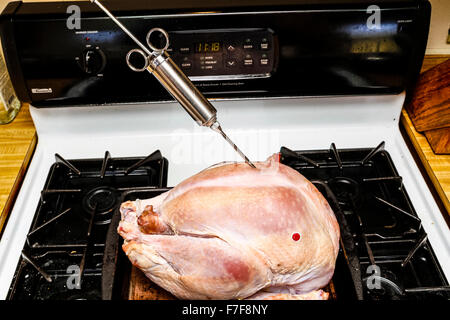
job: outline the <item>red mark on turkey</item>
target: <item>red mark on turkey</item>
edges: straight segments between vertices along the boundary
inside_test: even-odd
[[[300,239],[300,234],[299,233],[295,233],[292,235],[292,239],[295,241],[301,240]]]

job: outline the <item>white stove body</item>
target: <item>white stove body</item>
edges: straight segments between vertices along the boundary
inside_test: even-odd
[[[177,103],[103,106],[95,107],[30,108],[38,135],[38,144],[0,242],[0,299],[6,298],[31,224],[50,168],[55,161],[54,154],[58,153],[66,159],[102,158],[107,149],[113,157],[146,156],[158,148],[169,161],[168,186],[174,186],[184,179],[213,164],[224,160],[241,161],[222,137],[208,128],[198,127]],[[214,102],[220,122],[225,131],[252,161],[264,160],[284,146],[294,150],[309,150],[328,149],[333,141],[338,148],[368,148],[377,146],[381,141],[386,141],[385,148],[389,153],[408,193],[446,277],[450,280],[450,231],[407,147],[399,128],[399,118],[405,94],[395,95],[275,99],[220,101]]]

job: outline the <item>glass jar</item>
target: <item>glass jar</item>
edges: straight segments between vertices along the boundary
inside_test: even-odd
[[[0,124],[6,124],[10,122],[15,118],[21,107],[21,103],[18,99],[13,88],[6,66],[4,59],[2,54],[0,52]]]

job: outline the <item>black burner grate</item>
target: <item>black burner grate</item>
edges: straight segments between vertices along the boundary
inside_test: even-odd
[[[437,261],[425,232],[389,155],[384,149],[384,141],[374,149],[352,149],[338,150],[333,142],[329,150],[294,152],[282,146],[280,153],[281,162],[294,168],[315,184],[332,206],[340,223],[342,236],[340,252],[334,276],[336,295],[338,299],[352,298],[374,300],[397,299],[450,299],[450,288]],[[350,279],[355,286],[349,286]]]
[[[41,199],[23,250],[9,294],[9,299],[101,299],[101,285],[103,256],[107,231],[113,214],[120,205],[119,201],[123,192],[142,187],[159,188],[166,186],[168,161],[157,151],[145,158],[112,158],[107,150],[103,159],[66,160],[59,155],[55,155],[56,162],[51,168],[44,189],[41,193]]]

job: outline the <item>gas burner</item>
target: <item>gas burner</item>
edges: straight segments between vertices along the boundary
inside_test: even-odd
[[[93,213],[95,215],[94,220],[94,224],[107,224],[111,221],[111,217],[113,212],[119,205],[118,200],[120,194],[115,188],[106,186],[102,186],[93,189],[87,192],[82,201],[82,205],[84,209],[83,213],[87,222]]]
[[[404,290],[398,282],[396,275],[392,272],[388,270],[381,270],[381,275],[373,275],[371,279],[366,278],[362,280],[366,285],[367,294],[371,300],[403,300],[406,298],[404,294]]]
[[[355,204],[360,197],[360,188],[358,183],[353,179],[345,177],[335,177],[328,181],[328,184],[334,193],[339,202],[339,204],[343,205],[349,201],[353,201]]]
[[[51,300],[58,300],[62,301],[71,300],[100,300],[100,294],[97,290],[93,290],[88,292],[76,292],[79,291],[75,289],[73,290],[69,290],[59,293],[53,295],[48,298]]]

